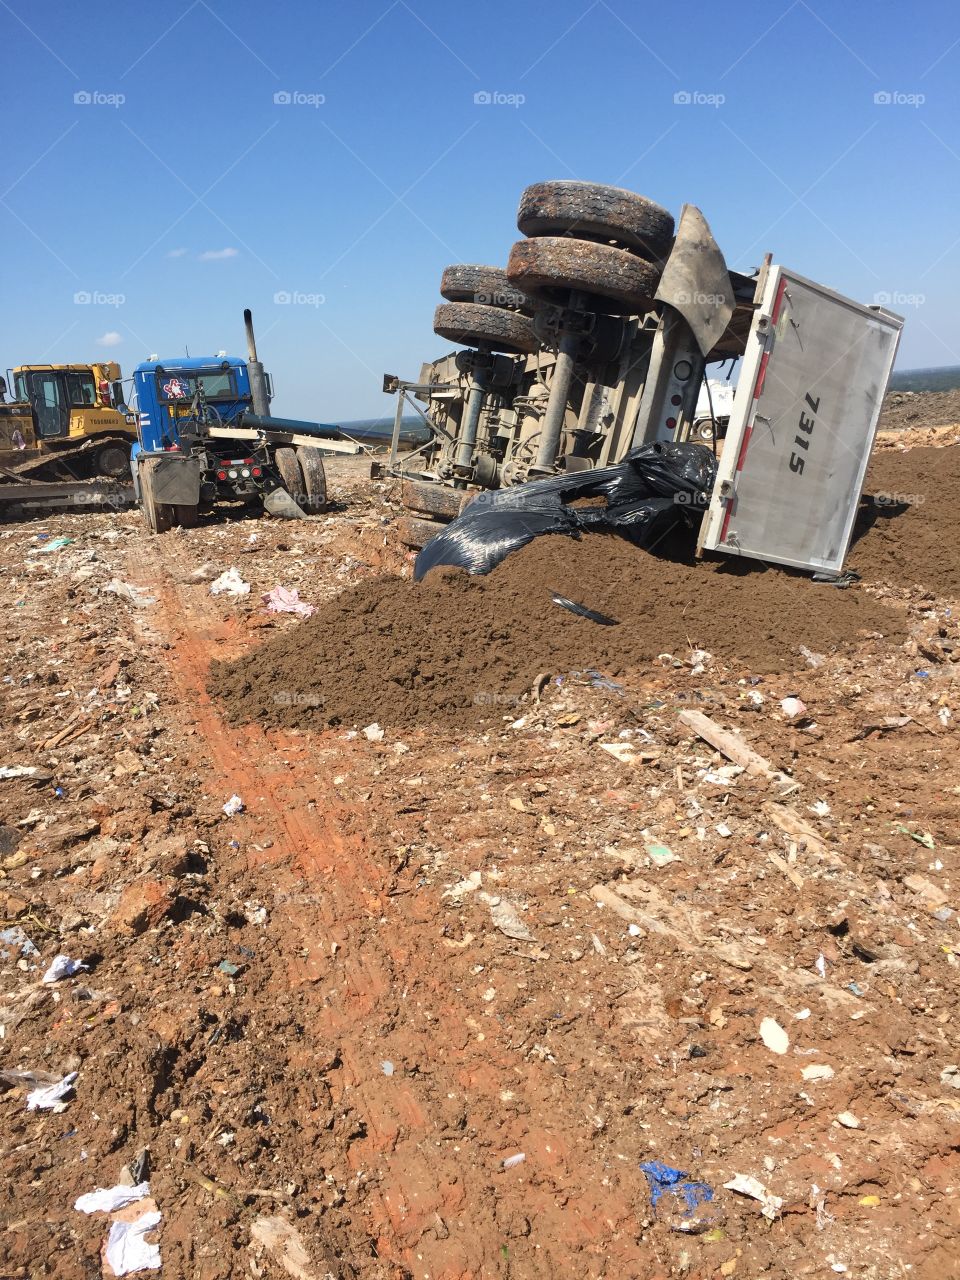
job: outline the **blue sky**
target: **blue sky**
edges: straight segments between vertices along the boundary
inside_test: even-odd
[[[415,379],[422,363],[447,349],[431,327],[441,271],[451,261],[503,263],[514,240],[517,199],[528,182],[568,177],[625,185],[678,212],[684,200],[702,207],[731,266],[750,271],[769,248],[776,260],[864,302],[885,298],[907,318],[898,368],[960,363],[960,12],[953,2],[931,0],[913,9],[890,0],[766,0],[725,7],[690,0],[682,6],[613,0],[556,0],[549,5],[491,0],[475,5],[416,0],[265,4],[243,0],[156,0],[148,5],[0,0],[4,58],[3,268],[2,365],[114,358],[129,372],[146,355],[243,350],[241,309],[254,308],[262,358],[275,377],[278,414],[333,420],[393,412],[379,385],[384,371]]]

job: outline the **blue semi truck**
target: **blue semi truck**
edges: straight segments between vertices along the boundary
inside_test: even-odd
[[[327,500],[323,452],[359,453],[360,445],[344,437],[339,426],[277,418],[270,415],[271,382],[257,356],[250,310],[244,312],[248,350],[247,360],[226,355],[144,360],[133,374],[138,439],[131,452],[134,492],[148,528],[155,533],[196,524],[199,513],[222,501],[260,504],[272,514],[294,519],[323,510]]]

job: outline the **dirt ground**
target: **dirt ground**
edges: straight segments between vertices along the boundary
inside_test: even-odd
[[[630,620],[631,651],[618,654],[614,632],[547,604],[531,635],[551,661],[529,664],[517,615],[536,611],[534,588],[573,589],[590,549],[563,542],[486,587],[445,578],[418,609],[386,486],[340,488],[338,510],[300,523],[237,519],[150,539],[134,514],[68,515],[0,527],[4,648],[0,767],[0,948],[0,1276],[97,1277],[111,1216],[75,1211],[77,1196],[147,1170],[165,1276],[477,1280],[849,1277],[942,1280],[959,1276],[960,1058],[955,1029],[958,988],[958,569],[955,452],[912,447],[904,434],[875,457],[852,566],[864,580],[844,591],[770,571],[756,577],[762,607],[743,615],[744,579],[707,567],[653,565],[635,593],[594,574],[586,602]],[[399,693],[432,613],[456,661],[475,664],[452,716],[448,695]],[[662,1161],[712,1189],[713,1199],[690,1213],[668,1191],[654,1206],[641,1162]],[[743,771],[693,732],[682,716],[694,710],[740,736],[771,768]],[[224,714],[237,671],[266,675],[259,720]],[[281,584],[319,608],[307,621],[265,611],[262,595]],[[74,1089],[55,1110],[27,1110],[28,1092],[75,1071]],[[211,580],[232,566],[251,587],[247,596],[211,595]],[[58,953],[88,966],[55,984],[41,979]],[[381,633],[375,608],[385,573],[400,580]],[[749,1174],[774,1196],[765,1203],[723,1185]],[[433,680],[446,680],[441,649],[429,650]],[[507,612],[484,621],[484,598]]]

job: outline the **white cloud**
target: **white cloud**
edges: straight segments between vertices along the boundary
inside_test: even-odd
[[[208,250],[199,254],[200,261],[210,261],[230,259],[238,256],[239,251],[235,248],[229,247],[217,250]]]
[[[123,339],[121,334],[116,331],[108,331],[95,340],[97,345],[105,347],[114,347],[122,343]]]
[[[176,248],[171,250],[166,254],[167,258],[179,258],[185,256],[188,252],[187,248]]]

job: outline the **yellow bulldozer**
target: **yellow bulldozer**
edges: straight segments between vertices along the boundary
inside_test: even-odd
[[[135,417],[125,409],[120,367],[114,361],[96,364],[22,365],[11,370],[13,400],[9,403],[7,379],[0,379],[0,505],[41,506],[99,502],[104,493],[106,502],[116,502],[128,491],[130,449],[136,438]]]

